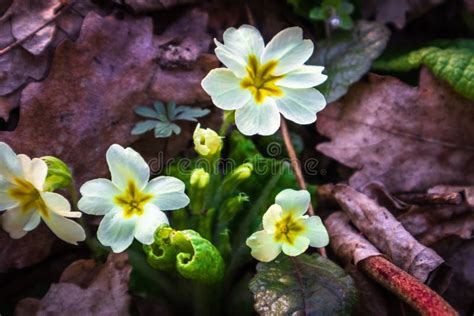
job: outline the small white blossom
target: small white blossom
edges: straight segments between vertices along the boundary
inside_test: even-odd
[[[129,247],[135,238],[144,244],[152,244],[155,229],[162,224],[168,224],[168,219],[162,210],[176,210],[184,207],[189,203],[189,199],[184,192],[185,186],[183,182],[173,177],[160,176],[150,181],[150,168],[140,154],[130,148],[125,149],[119,145],[115,144],[108,149],[106,156],[112,180],[104,179],[97,179],[86,182],[80,189],[82,196],[78,204],[79,210],[92,215],[105,215],[98,228],[97,237],[102,244],[111,247],[114,252],[121,252]]]
[[[310,124],[316,120],[316,113],[324,108],[326,104],[324,96],[312,87],[323,83],[328,77],[322,73],[324,67],[303,64],[309,59],[313,52],[314,46],[311,40],[304,40],[302,29],[298,27],[287,28],[279,33],[265,46],[262,36],[257,29],[249,25],[243,25],[239,29],[229,28],[223,34],[224,44],[215,40],[217,47],[215,51],[218,58],[228,68],[220,68],[214,69],[202,80],[202,87],[211,97],[214,104],[218,107],[225,110],[235,110],[235,120],[237,128],[245,135],[270,135],[276,132],[280,125],[280,113],[286,118],[299,124]]]

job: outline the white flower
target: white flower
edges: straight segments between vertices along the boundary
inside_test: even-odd
[[[303,190],[297,191],[290,189],[285,189],[276,196],[275,204],[271,206],[263,216],[263,230],[255,232],[247,239],[246,244],[252,249],[251,253],[253,257],[260,261],[267,262],[271,261],[277,257],[282,251],[289,256],[297,256],[304,252],[309,246],[316,247],[323,247],[327,245],[329,241],[328,233],[321,220],[318,216],[312,216],[304,215],[309,207],[310,199],[310,195],[308,191]]]
[[[299,124],[310,124],[316,120],[316,113],[324,108],[326,104],[324,96],[312,87],[323,83],[328,77],[322,73],[324,67],[319,66],[303,65],[313,53],[314,46],[311,40],[303,40],[302,28],[296,27],[287,28],[279,33],[265,46],[262,37],[257,29],[248,25],[242,25],[239,29],[229,28],[223,34],[224,44],[215,40],[217,47],[215,51],[218,58],[228,68],[220,68],[214,69],[202,80],[202,87],[211,97],[214,104],[218,107],[225,110],[235,110],[235,121],[238,129],[245,135],[270,135],[276,132],[280,125],[280,113],[286,118]]]
[[[2,225],[4,230],[8,232],[12,239],[22,238],[27,232],[36,228],[42,218],[46,224],[58,237],[66,242],[74,244],[85,239],[85,232],[79,224],[64,217],[73,217],[77,218],[81,216],[81,212],[72,212],[69,202],[61,195],[51,192],[44,192],[44,188],[48,169],[46,163],[42,160],[37,158],[31,159],[27,156],[22,154],[16,155],[7,144],[0,142],[0,211],[8,210],[2,215]]]
[[[105,215],[99,226],[97,234],[98,239],[103,245],[111,247],[114,252],[121,252],[128,248],[135,238],[144,244],[151,244],[156,227],[169,222],[162,210],[176,210],[184,207],[189,203],[189,199],[184,192],[185,187],[183,182],[175,178],[162,176],[149,181],[150,175],[150,168],[140,154],[130,148],[125,149],[119,145],[115,144],[108,149],[106,156],[111,176],[111,181],[107,179],[97,179],[86,182],[80,189],[82,196],[78,204],[78,208],[85,213],[95,215]]]

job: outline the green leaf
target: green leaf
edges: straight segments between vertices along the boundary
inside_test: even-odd
[[[144,121],[138,122],[132,130],[131,133],[133,135],[139,135],[151,130],[157,125],[157,121],[155,120],[148,120]]]
[[[257,268],[257,273],[250,282],[249,286],[254,295],[256,311],[262,315],[350,315],[356,300],[356,291],[353,280],[341,268],[331,261],[316,254],[310,255],[303,254],[297,257],[280,256],[275,261],[268,263],[258,263]]]
[[[175,120],[175,116],[176,104],[174,101],[169,101],[167,104],[167,113],[170,120],[173,121]]]
[[[422,65],[426,65],[433,73],[437,77],[448,82],[456,92],[474,101],[474,40],[456,40],[454,41],[435,41],[431,43],[431,47],[422,48],[400,56],[388,59],[384,58],[377,61],[374,65],[375,70],[404,72],[416,69]]]
[[[164,138],[169,137],[172,135],[173,131],[173,125],[175,124],[168,122],[157,122],[155,127],[155,131],[154,133],[156,138]]]
[[[166,115],[166,111],[165,107],[163,103],[159,101],[155,101],[153,104],[154,107],[158,115]]]
[[[350,85],[358,81],[365,73],[369,71],[373,61],[380,55],[386,46],[390,33],[387,27],[380,23],[375,22],[359,21],[355,26],[351,33],[344,33],[330,40],[322,41],[316,50],[316,54],[310,59],[309,63],[315,65],[322,65],[326,68],[324,73],[329,76],[325,83],[318,88],[325,96],[328,103],[335,101],[341,97],[347,92]]]
[[[160,114],[156,112],[152,109],[144,106],[140,106],[134,109],[135,113],[138,115],[149,118],[154,118],[154,119],[158,118],[158,114]]]
[[[177,231],[166,225],[159,227],[155,233],[154,243],[151,245],[145,245],[144,250],[147,255],[147,259],[149,263],[153,268],[166,271],[174,268],[183,278],[194,280],[203,283],[215,283],[222,279],[224,272],[224,262],[219,252],[212,243],[200,236],[197,232],[190,230]]]
[[[180,120],[197,121],[197,117],[198,118],[202,117],[210,113],[210,110],[208,109],[195,108],[187,106],[179,106],[176,110],[178,113],[175,118],[175,120]]]

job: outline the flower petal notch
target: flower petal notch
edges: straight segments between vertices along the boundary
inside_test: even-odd
[[[258,260],[264,262],[269,262],[273,260],[282,252],[289,256],[297,256],[305,252],[309,246],[318,248],[326,246],[329,242],[329,237],[326,229],[318,216],[311,216],[305,215],[310,203],[310,195],[308,191],[304,190],[297,191],[290,189],[285,189],[276,196],[274,204],[264,213],[262,221],[263,230],[255,232],[247,239],[246,243],[251,249],[252,256]]]
[[[223,278],[224,270],[224,262],[218,250],[206,239],[200,236],[197,232],[190,230],[177,231],[166,225],[162,225],[156,231],[153,245],[144,245],[144,250],[147,255],[147,262],[154,268],[158,270],[171,271],[175,269],[182,277],[204,283],[214,283],[219,281]]]
[[[303,64],[313,55],[314,46],[312,41],[303,39],[302,29],[298,27],[287,28],[279,33],[265,46],[260,32],[251,25],[243,25],[238,29],[230,28],[225,31],[223,36],[224,44],[215,40],[216,46],[215,52],[218,58],[226,67],[211,70],[201,83],[204,90],[210,95],[213,102],[216,106],[224,110],[235,110],[235,120],[237,128],[245,135],[272,135],[277,131],[280,125],[280,113],[286,118],[299,124],[309,124],[316,121],[316,113],[322,110],[326,105],[326,101],[323,95],[312,87],[323,83],[328,77],[322,73],[324,67]]]
[[[41,159],[37,158],[32,159],[22,154],[17,155],[6,143],[0,142],[0,211],[5,211],[2,217],[2,228],[9,233],[10,237],[16,239],[23,237],[30,231],[34,230],[40,223],[42,219],[57,237],[68,243],[75,244],[86,239],[84,229],[77,223],[67,218],[77,218],[81,216],[81,212],[72,212],[69,202],[59,194],[46,191],[52,189],[47,183],[47,177],[49,173],[47,163]]]
[[[104,179],[97,179],[86,182],[80,189],[82,197],[79,201],[78,207],[82,212],[93,215],[105,215],[98,228],[97,238],[105,246],[110,246],[115,253],[121,252],[128,248],[135,238],[142,243],[148,245],[154,241],[154,232],[160,225],[168,223],[168,219],[163,211],[180,209],[189,204],[189,199],[184,192],[185,186],[182,181],[172,177],[160,176],[149,181],[150,175],[149,167],[141,155],[131,148],[124,148],[114,143],[108,150],[106,156],[112,180]]]

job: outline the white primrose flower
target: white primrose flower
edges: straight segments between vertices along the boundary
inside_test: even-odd
[[[7,144],[0,142],[0,211],[6,211],[2,216],[2,228],[9,233],[10,237],[15,239],[23,237],[26,233],[36,228],[42,219],[57,237],[68,243],[74,244],[85,239],[85,232],[79,224],[65,217],[77,218],[81,216],[81,212],[71,212],[71,207],[68,201],[62,196],[56,193],[44,191],[48,168],[46,163],[42,160],[37,158],[31,159],[27,156],[22,154],[17,155]]]
[[[276,196],[275,202],[265,213],[262,220],[263,230],[255,232],[247,239],[246,243],[251,249],[251,255],[259,261],[268,262],[276,258],[282,251],[289,256],[297,256],[305,252],[309,246],[316,247],[323,247],[327,245],[329,241],[328,233],[321,220],[318,216],[312,216],[304,215],[309,207],[310,199],[310,195],[308,191],[304,190],[297,191],[290,189],[285,189]]]
[[[130,148],[125,149],[119,145],[115,144],[108,149],[106,156],[107,162],[111,175],[111,180],[105,179],[97,179],[86,182],[80,189],[82,196],[78,204],[78,208],[85,213],[93,215],[105,215],[100,223],[97,234],[97,238],[103,245],[111,247],[114,252],[121,252],[128,248],[135,238],[144,244],[152,244],[155,229],[162,224],[168,224],[168,219],[162,210],[174,210],[182,208],[189,204],[189,199],[184,192],[185,186],[182,181],[173,177],[161,176],[149,181],[150,175],[150,168],[140,154]]]
[[[262,36],[255,27],[248,25],[242,25],[239,29],[229,28],[223,34],[224,44],[215,40],[217,47],[215,51],[218,58],[227,68],[219,68],[211,70],[201,83],[203,88],[211,97],[214,104],[218,107],[225,110],[235,110],[235,122],[238,129],[245,135],[270,135],[275,133],[280,125],[280,113],[286,118],[299,124],[309,124],[315,122],[317,112],[322,110],[326,104],[324,96],[312,87],[323,83],[328,77],[322,73],[324,67],[303,64],[309,59],[313,52],[314,46],[311,40],[303,40],[303,33],[301,27],[291,27],[280,32],[265,46]]]

